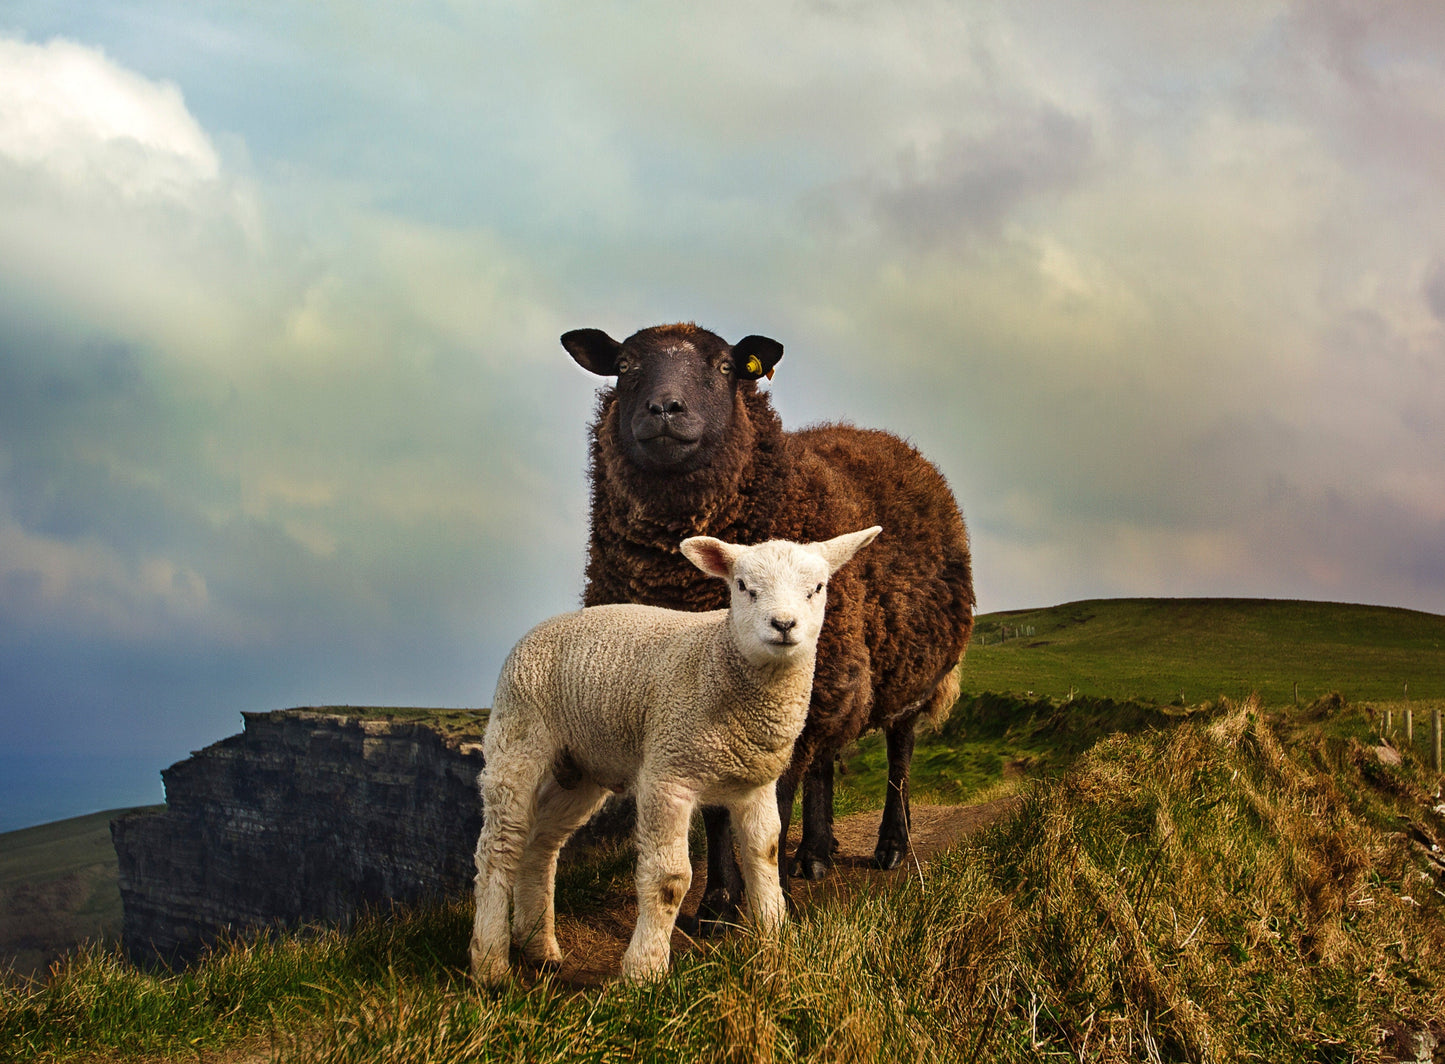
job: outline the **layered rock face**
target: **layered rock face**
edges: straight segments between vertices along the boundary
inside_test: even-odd
[[[448,713],[449,727],[349,708],[245,714],[245,731],[204,749],[163,771],[167,803],[163,812],[124,815],[111,823],[112,835],[119,858],[125,949],[136,962],[186,963],[223,933],[316,923],[345,926],[365,907],[414,902],[465,891],[473,877],[473,854],[482,820],[476,778],[483,764],[480,742],[486,714]]]

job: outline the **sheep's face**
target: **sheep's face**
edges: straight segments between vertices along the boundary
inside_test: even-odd
[[[735,642],[745,659],[755,666],[778,664],[813,655],[824,618],[827,584],[830,576],[882,531],[876,526],[818,543],[803,545],[777,540],[745,548],[705,536],[691,537],[681,543],[681,552],[703,572],[728,581],[731,588],[729,621]]]
[[[782,356],[782,346],[764,337],[751,336],[731,346],[709,331],[690,325],[671,325],[641,330],[620,344],[598,329],[577,330],[563,335],[562,343],[579,365],[599,375],[616,377],[615,397],[618,431],[626,457],[637,468],[654,473],[688,473],[707,467],[732,428],[738,382],[754,380],[768,373]]]

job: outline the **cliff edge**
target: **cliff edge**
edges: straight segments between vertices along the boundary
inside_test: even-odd
[[[244,731],[212,745],[162,771],[167,803],[162,811],[123,814],[111,823],[124,911],[123,944],[135,962],[187,963],[223,934],[316,923],[347,926],[363,907],[413,902],[454,893],[470,885],[482,812],[475,780],[484,762],[480,743],[486,711],[417,711],[329,707],[244,714]]]

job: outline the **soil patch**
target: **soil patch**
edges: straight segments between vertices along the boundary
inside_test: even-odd
[[[839,845],[833,874],[820,881],[792,880],[792,894],[800,910],[805,914],[815,906],[834,903],[858,890],[873,891],[919,873],[923,864],[975,831],[1002,818],[1016,806],[1017,798],[1006,797],[975,805],[912,805],[911,852],[905,863],[892,871],[882,872],[870,866],[882,812],[862,812],[838,820],[833,828]],[[636,923],[636,896],[630,896],[582,918],[558,914],[556,933],[565,958],[556,976],[561,982],[582,986],[597,985],[617,977],[622,956]],[[681,909],[686,913],[695,912],[703,890],[704,861],[694,861],[693,883]],[[672,938],[672,952],[679,954],[707,948],[707,942],[695,940],[675,929]],[[536,975],[524,964],[517,972],[525,978]],[[789,837],[793,846],[799,841],[796,823]]]

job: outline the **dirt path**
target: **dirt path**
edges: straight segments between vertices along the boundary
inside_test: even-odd
[[[912,852],[905,864],[887,873],[870,867],[881,813],[877,811],[860,813],[841,819],[834,826],[839,847],[834,873],[820,882],[792,881],[793,898],[805,913],[812,906],[838,900],[857,890],[871,890],[915,873],[918,865],[959,842],[970,833],[997,820],[1012,809],[1017,799],[1007,797],[976,805],[912,805]],[[636,899],[630,897],[584,919],[558,915],[557,938],[566,958],[557,977],[574,985],[595,985],[616,977],[622,956],[636,921]],[[681,909],[687,914],[696,910],[702,891],[703,862],[694,862],[694,881]],[[707,947],[674,930],[672,941],[674,954]],[[796,825],[790,839],[797,845]]]

